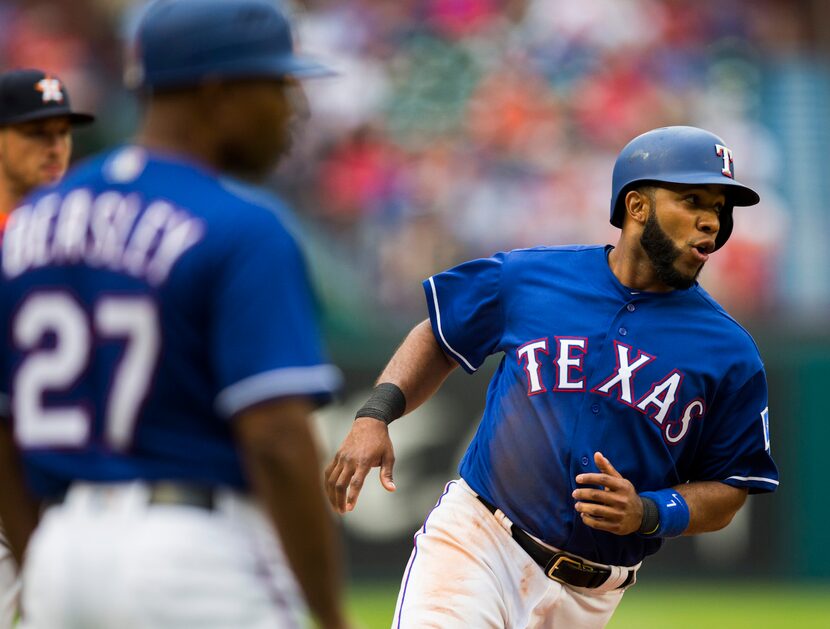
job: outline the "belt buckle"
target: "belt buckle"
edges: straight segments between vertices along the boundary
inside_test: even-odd
[[[570,564],[582,572],[595,572],[594,568],[574,558],[560,552],[553,555],[545,571],[547,577],[553,580],[567,584],[569,582],[555,574],[562,564]]]
[[[202,486],[173,482],[162,481],[152,485],[150,489],[149,503],[157,505],[170,505],[196,507],[210,511],[214,509],[214,495],[212,490]]]

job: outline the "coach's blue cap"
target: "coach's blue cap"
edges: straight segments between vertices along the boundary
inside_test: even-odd
[[[305,78],[332,75],[332,71],[318,62],[295,54],[289,20],[272,0],[155,0],[144,11],[132,42],[125,71],[125,82],[129,88],[159,90],[195,85],[207,79],[223,79],[291,76]]]

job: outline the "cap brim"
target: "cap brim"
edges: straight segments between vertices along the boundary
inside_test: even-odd
[[[306,57],[296,56],[288,59],[283,62],[285,69],[284,74],[300,78],[320,78],[336,76],[338,73],[332,69],[317,61]]]
[[[249,58],[242,61],[231,59],[224,63],[214,63],[202,65],[154,71],[145,69],[143,79],[136,87],[140,89],[160,90],[189,87],[210,80],[235,80],[248,78],[291,77],[306,79],[336,76],[337,72],[321,63],[307,57],[291,55],[285,56],[266,55],[261,57]]]
[[[751,206],[760,203],[760,197],[754,190],[735,180],[724,176],[715,175],[710,172],[703,173],[690,173],[682,175],[666,177],[665,179],[656,178],[655,181],[662,181],[666,183],[673,183],[693,185],[720,185],[728,188],[729,195],[729,201],[735,206]]]
[[[77,112],[73,112],[69,110],[51,109],[44,109],[6,119],[0,119],[0,124],[4,125],[17,124],[46,119],[55,118],[68,118],[70,123],[74,126],[80,126],[92,123],[95,119],[94,115]]]
[[[732,195],[731,197],[735,206],[750,206],[758,204],[760,201],[760,197],[758,193],[742,184],[736,182],[733,184],[726,184],[732,189]]]
[[[70,123],[76,126],[81,126],[93,123],[96,117],[90,114],[75,112],[69,114]]]

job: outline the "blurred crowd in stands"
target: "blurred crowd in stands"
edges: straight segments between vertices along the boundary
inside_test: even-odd
[[[798,3],[782,0],[488,0],[313,0],[296,4],[299,47],[336,67],[339,77],[307,83],[313,119],[301,129],[293,157],[274,175],[273,186],[304,213],[329,287],[389,316],[410,320],[424,314],[421,279],[468,258],[512,248],[569,243],[614,242],[617,232],[608,224],[611,172],[615,155],[629,139],[648,129],[667,124],[693,124],[716,132],[734,150],[737,178],[761,192],[762,205],[736,211],[736,228],[728,246],[712,258],[702,278],[703,285],[740,318],[761,315],[775,307],[781,275],[780,254],[786,239],[788,211],[780,179],[780,142],[764,126],[758,102],[767,64],[798,51],[806,24]],[[135,118],[136,103],[119,88],[121,43],[118,34],[134,4],[126,0],[0,1],[0,67],[42,66],[67,81],[79,106],[97,111],[101,123],[81,148],[91,150],[125,139]]]

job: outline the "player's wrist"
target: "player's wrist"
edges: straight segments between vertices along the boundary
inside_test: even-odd
[[[382,421],[387,425],[404,414],[406,407],[406,400],[403,391],[396,384],[385,382],[377,385],[370,396],[360,409],[355,413],[355,419],[362,418],[373,418]]]
[[[652,536],[658,531],[660,524],[658,507],[653,499],[640,495],[643,512],[641,524],[637,532],[641,535],[646,536]]]
[[[639,495],[643,505],[643,517],[638,533],[646,537],[675,537],[681,535],[688,527],[690,520],[690,513],[688,505],[680,493],[670,488],[657,491],[644,492]]]

